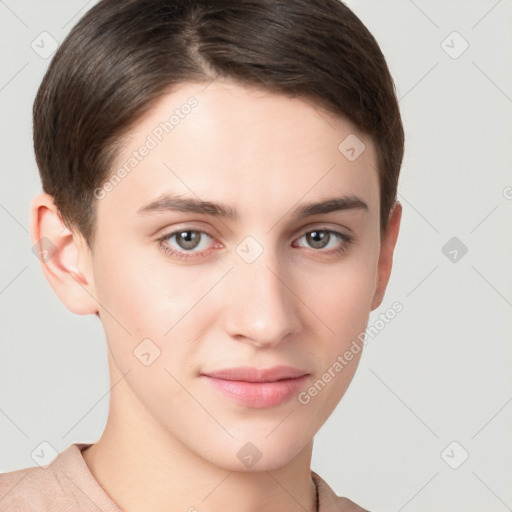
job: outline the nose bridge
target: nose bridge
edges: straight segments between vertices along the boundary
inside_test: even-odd
[[[269,247],[265,247],[254,239],[246,238],[236,249],[234,257],[234,270],[230,275],[227,293],[229,298],[227,329],[232,336],[242,337],[255,344],[268,346],[278,344],[285,336],[298,330],[299,325],[294,296],[290,289],[288,273],[282,270],[285,262],[280,261],[277,250]]]

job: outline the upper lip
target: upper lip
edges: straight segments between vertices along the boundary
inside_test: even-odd
[[[269,368],[258,369],[254,367],[243,366],[213,371],[201,374],[209,377],[227,380],[253,382],[272,382],[284,379],[296,378],[309,374],[306,371],[296,368],[288,366],[277,366]]]

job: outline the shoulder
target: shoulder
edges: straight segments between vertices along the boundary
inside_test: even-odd
[[[5,512],[46,512],[58,510],[71,510],[85,512],[101,510],[118,511],[94,480],[86,465],[81,453],[82,444],[74,444],[62,452],[48,465],[31,467],[10,472],[0,473],[0,511]]]
[[[333,490],[318,474],[311,470],[312,477],[317,487],[318,491],[319,505],[318,512],[370,512],[345,497],[339,497]]]
[[[0,510],[7,512],[15,511],[23,512],[33,510],[49,510],[51,494],[55,494],[55,489],[59,487],[59,479],[51,465],[48,467],[31,467],[10,472],[0,474]]]

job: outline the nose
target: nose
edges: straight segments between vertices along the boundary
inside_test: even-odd
[[[265,252],[254,262],[237,261],[233,270],[228,277],[226,293],[228,298],[226,305],[226,331],[231,337],[262,348],[274,347],[288,336],[298,332],[300,327],[299,317],[297,308],[299,301],[289,273],[282,271],[275,258]]]

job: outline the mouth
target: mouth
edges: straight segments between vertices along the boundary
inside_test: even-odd
[[[266,408],[275,407],[286,402],[299,392],[309,377],[309,373],[296,368],[285,366],[278,366],[273,368],[259,369],[248,367],[231,368],[218,371],[204,373],[200,376],[217,390],[225,396],[246,407],[259,408]]]

